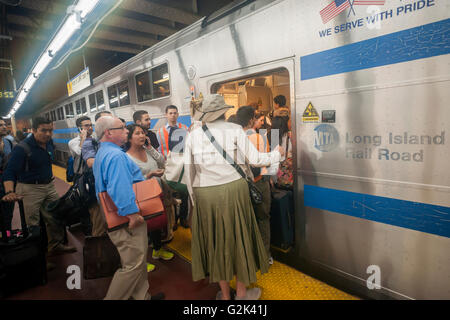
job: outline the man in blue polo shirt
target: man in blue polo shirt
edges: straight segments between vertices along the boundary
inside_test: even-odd
[[[4,201],[14,201],[23,198],[26,221],[29,226],[39,226],[40,222],[40,211],[47,226],[48,244],[48,256],[64,253],[75,252],[76,248],[67,246],[63,244],[64,238],[64,226],[45,210],[48,204],[59,199],[53,181],[52,164],[54,149],[52,141],[53,123],[49,120],[38,117],[33,120],[33,128],[32,135],[23,140],[22,143],[17,145],[13,150],[3,177],[5,192]],[[14,183],[17,182],[16,190],[14,190]]]
[[[95,179],[96,194],[106,191],[118,209],[118,214],[129,218],[129,226],[115,231],[108,232],[108,236],[117,248],[121,258],[122,268],[116,271],[108,290],[105,300],[127,300],[131,297],[135,300],[156,299],[162,299],[164,294],[160,293],[152,297],[148,292],[149,286],[147,274],[147,257],[148,247],[147,226],[143,219],[135,202],[136,198],[132,187],[133,183],[145,180],[139,168],[123,151],[121,147],[127,140],[128,130],[119,118],[106,116],[99,118],[96,122],[96,129],[97,137],[101,143],[95,158],[93,168]]]

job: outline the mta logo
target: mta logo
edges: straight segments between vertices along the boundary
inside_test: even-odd
[[[321,124],[314,129],[315,133],[315,142],[314,147],[320,151],[325,152],[329,152],[335,149],[339,144],[339,134],[337,130],[332,126],[328,124]]]

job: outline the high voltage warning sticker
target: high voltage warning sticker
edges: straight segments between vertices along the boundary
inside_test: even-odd
[[[314,107],[310,101],[303,114],[302,119],[303,122],[318,122],[319,120],[319,115],[315,108]]]

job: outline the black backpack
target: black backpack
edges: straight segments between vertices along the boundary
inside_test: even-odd
[[[81,156],[79,165],[82,169],[82,175],[74,174],[73,184],[65,194],[58,200],[50,203],[47,208],[48,211],[60,216],[63,217],[69,212],[87,208],[97,201],[95,189],[95,180],[92,168],[89,168]],[[98,147],[96,142],[94,146],[97,151]]]

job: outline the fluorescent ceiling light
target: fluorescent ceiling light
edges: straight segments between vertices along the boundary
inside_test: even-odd
[[[54,36],[46,50],[43,52],[22,86],[20,94],[17,96],[12,109],[7,116],[11,117],[25,100],[29,92],[38,78],[50,63],[54,55],[58,52],[80,27],[85,18],[94,8],[100,0],[79,0],[72,11],[68,10],[69,15],[66,19],[64,23],[55,36]]]
[[[46,53],[44,53],[39,59],[37,63],[34,67],[31,73],[31,75],[36,75],[34,76],[39,77],[42,72],[43,72],[50,62],[52,58]]]
[[[20,103],[23,103],[27,95],[27,93],[26,92],[22,90],[18,96],[17,95],[17,99],[16,101]]]
[[[38,79],[34,77],[34,76],[30,74],[26,80],[23,86],[23,89],[29,91],[32,87],[36,81]]]
[[[47,51],[53,55],[55,55],[73,34],[76,30],[80,28],[81,24],[77,19],[76,15],[72,14],[66,21],[63,26],[58,32],[50,44]]]
[[[98,0],[79,0],[75,8],[75,11],[80,11],[80,15],[82,19],[83,18],[90,12],[91,12],[98,2]]]

